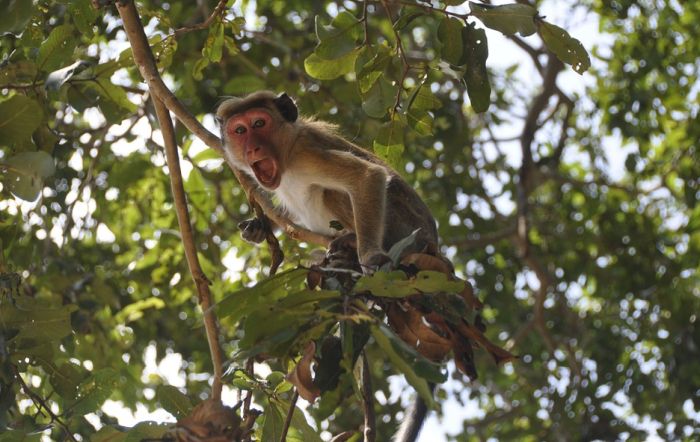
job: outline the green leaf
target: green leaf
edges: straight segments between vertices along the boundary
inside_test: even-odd
[[[226,83],[223,89],[223,93],[235,96],[248,94],[265,88],[266,84],[263,78],[253,75],[237,75]]]
[[[210,62],[217,63],[222,60],[224,41],[224,32],[225,26],[220,20],[216,20],[214,24],[209,27],[209,31],[207,39],[202,50],[202,55],[207,58]]]
[[[472,25],[464,27],[462,35],[465,47],[465,54],[467,58],[467,67],[464,78],[467,88],[467,92],[471,102],[472,106],[476,112],[484,112],[489,108],[491,90],[486,63],[488,56],[488,45],[486,35],[484,29],[477,29]]]
[[[34,431],[8,430],[4,430],[0,435],[0,442],[38,442],[42,440],[42,434]]]
[[[362,276],[357,282],[354,287],[354,291],[357,293],[368,291],[377,296],[392,298],[401,298],[421,293],[408,279],[404,272],[398,270],[389,272],[379,271],[371,275]]]
[[[563,62],[572,65],[572,67],[577,73],[581,74],[587,70],[591,64],[589,54],[579,40],[573,38],[563,29],[540,19],[538,22],[538,30],[540,35],[548,49],[552,52]]]
[[[430,136],[433,132],[434,118],[426,111],[419,110],[413,109],[409,109],[406,115],[407,121],[409,126],[419,134],[423,136]]]
[[[109,426],[103,426],[100,430],[90,436],[90,442],[124,442],[127,437],[127,432],[122,432],[113,427]]]
[[[171,427],[171,425],[165,424],[159,424],[155,422],[140,422],[130,430],[128,432],[123,442],[137,442],[161,440],[165,434]]]
[[[400,119],[396,119],[386,123],[381,126],[373,143],[373,150],[376,154],[390,165],[395,168],[399,166],[402,160],[402,155],[405,149],[404,142],[404,133],[405,125]]]
[[[267,307],[273,302],[286,296],[290,288],[297,287],[305,280],[308,270],[303,268],[298,268],[280,273],[272,277],[260,282],[255,285],[238,291],[226,297],[214,306],[217,310],[220,317],[224,317],[231,316],[233,323],[237,321],[243,316],[261,307]]]
[[[421,397],[429,407],[434,407],[434,400],[427,381],[438,383],[444,382],[446,375],[441,370],[439,365],[431,362],[419,354],[413,349],[405,343],[397,336],[384,324],[370,326],[371,333],[378,345],[387,356],[396,369],[404,375],[409,384],[413,386]]]
[[[68,400],[72,401],[76,399],[76,395],[78,391],[78,387],[87,375],[87,371],[83,368],[73,363],[66,362],[52,372],[49,377],[51,384],[59,395]]]
[[[365,113],[370,116],[376,118],[381,118],[385,116],[390,108],[394,105],[398,88],[398,84],[393,84],[382,75],[374,84],[367,93],[362,95],[363,100],[362,107]]]
[[[159,385],[156,390],[156,397],[163,408],[177,418],[178,420],[188,415],[193,407],[190,399],[177,388],[169,385]]]
[[[97,371],[80,384],[78,388],[77,399],[69,405],[71,412],[75,415],[81,416],[94,411],[98,409],[112,394],[118,387],[119,374],[112,368],[105,368]]]
[[[68,16],[71,18],[77,29],[80,33],[88,37],[92,37],[94,33],[93,31],[93,27],[98,17],[98,12],[92,5],[90,0],[72,0],[69,5],[69,12]]]
[[[44,179],[54,174],[55,169],[53,157],[42,151],[36,152],[22,152],[9,158],[4,165],[0,164],[0,168],[6,168],[7,170],[2,181],[14,195],[27,201],[35,201],[44,186]]]
[[[0,144],[7,145],[24,142],[30,139],[33,132],[37,129],[41,122],[41,118],[36,118],[43,115],[43,111],[36,101],[23,95],[14,95],[9,99],[0,103]]]
[[[425,11],[419,8],[411,6],[404,6],[401,10],[399,17],[394,23],[393,27],[396,31],[400,31],[404,29],[409,24],[418,17],[425,15]]]
[[[292,420],[291,424],[292,428],[298,431],[302,441],[307,442],[321,442],[323,441],[319,435],[316,431],[307,421],[303,412],[299,407],[295,407],[295,412],[293,413]]]
[[[419,110],[433,110],[442,107],[442,103],[432,92],[429,87],[422,83],[410,90],[408,104],[408,109]]]
[[[125,90],[121,87],[114,84],[107,78],[97,78],[96,89],[102,99],[102,103],[107,100],[115,104],[128,113],[134,113],[138,107],[134,103],[129,100]],[[94,85],[96,83],[90,83]]]
[[[397,267],[399,263],[404,251],[415,243],[415,240],[420,229],[415,229],[412,233],[405,237],[400,240],[393,245],[388,252],[388,256],[391,258],[392,262]]]
[[[376,272],[372,275],[367,275],[360,278],[356,284],[354,290],[359,293],[367,290],[376,296],[395,298],[400,298],[422,293],[436,293],[440,292],[455,293],[459,293],[464,287],[463,282],[451,280],[444,273],[432,271],[421,271],[413,278],[409,279],[403,271],[393,271],[391,272]]]
[[[72,57],[76,42],[73,36],[73,26],[65,24],[54,28],[49,35],[46,40],[41,43],[37,58],[36,63],[40,70],[47,72],[55,71],[59,66],[65,65],[67,61],[72,61]]]
[[[537,31],[534,20],[537,15],[537,10],[531,6],[524,4],[489,5],[472,2],[469,2],[472,15],[476,17],[486,26],[490,28],[501,32],[507,35],[512,35],[519,33],[523,36],[528,36],[533,34]]]
[[[262,427],[262,432],[261,441],[277,441],[281,440],[285,416],[280,406],[271,401],[270,406],[266,407],[264,414],[264,421]]]
[[[37,67],[33,61],[25,60],[19,60],[0,67],[0,84],[15,83],[30,83],[35,79],[37,72]]]
[[[9,33],[18,34],[25,30],[27,24],[31,18],[34,11],[34,5],[32,1],[26,0],[0,0],[0,11],[3,11],[0,15],[0,34]]]
[[[337,59],[327,60],[320,57],[314,53],[310,54],[304,61],[305,70],[310,76],[319,80],[332,80],[353,71],[355,63],[359,50],[357,49]]]
[[[355,69],[358,83],[361,94],[367,93],[374,85],[379,78],[386,74],[386,70],[392,59],[391,50],[387,45],[383,44],[371,48],[367,47],[363,47],[359,55],[356,60]],[[376,53],[372,51],[376,49]]]
[[[330,25],[323,25],[320,19],[320,16],[316,16],[316,33],[319,43],[314,52],[319,57],[326,60],[333,59],[338,59],[355,50],[359,38],[361,33],[361,24],[349,11],[341,11],[333,20]]]
[[[459,65],[462,58],[463,50],[463,45],[461,36],[464,25],[459,19],[452,17],[445,17],[440,22],[437,33],[438,39],[441,44],[441,58],[452,65]]]

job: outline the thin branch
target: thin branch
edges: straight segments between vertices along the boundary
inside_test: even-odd
[[[173,197],[175,202],[176,211],[187,263],[197,289],[199,302],[203,312],[205,328],[213,365],[214,375],[212,390],[212,398],[218,401],[221,397],[223,372],[223,356],[221,347],[218,340],[219,332],[214,310],[210,308],[212,304],[212,297],[209,287],[210,282],[201,267],[197,254],[193,230],[191,225],[180,167],[175,133],[171,118],[167,108],[159,99],[154,98],[153,102],[160,125],[164,141]]]
[[[207,29],[214,21],[218,17],[223,15],[224,10],[226,6],[227,0],[220,0],[216,7],[209,17],[204,21],[198,24],[190,26],[180,28],[174,31],[174,37],[178,38],[186,33],[199,30]]]
[[[374,397],[371,380],[371,375],[365,352],[363,352],[362,361],[362,392],[364,412],[364,442],[375,442],[376,438],[376,416],[373,397]]]
[[[15,377],[19,383],[21,388],[26,395],[30,398],[37,408],[38,413],[42,413],[42,409],[47,413],[51,420],[51,423],[57,424],[71,441],[77,442],[75,437],[68,427],[51,409],[41,397],[30,389],[22,378],[17,366],[11,364],[12,369]]]
[[[296,408],[296,403],[298,399],[299,395],[297,390],[295,389],[285,421],[280,438],[279,442],[286,442],[286,438],[293,416],[294,412]]]
[[[252,194],[270,219],[294,239],[327,246],[332,238],[309,231],[295,224],[279,211],[275,209],[272,203],[265,193],[258,187],[254,179],[235,167],[226,155],[223,155],[223,149],[221,141],[216,135],[209,131],[197,120],[168,88],[164,83],[159,73],[139,16],[133,1],[117,1],[117,7],[133,52],[134,60],[147,84],[154,100],[159,99],[178,119],[183,125],[208,146],[222,155],[248,196]]]
[[[117,8],[122,19],[124,29],[131,45],[135,63],[138,67],[153,96],[163,102],[191,132],[200,138],[208,146],[218,152],[222,152],[221,142],[217,136],[206,129],[186,108],[168,88],[160,77],[156,64],[135,5],[133,1],[117,1]]]

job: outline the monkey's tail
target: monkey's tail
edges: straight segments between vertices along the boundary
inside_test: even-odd
[[[410,406],[406,413],[406,416],[398,431],[393,438],[393,442],[415,442],[417,439],[428,412],[428,408],[425,402],[421,397],[417,395]]]

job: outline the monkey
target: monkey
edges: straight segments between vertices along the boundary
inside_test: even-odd
[[[399,174],[375,155],[342,137],[336,126],[313,118],[300,117],[296,103],[285,93],[278,95],[269,91],[259,91],[242,98],[228,98],[219,105],[216,115],[220,125],[225,155],[228,162],[255,179],[262,188],[275,194],[293,221],[309,230],[338,238],[333,241],[345,244],[355,242],[359,263],[368,274],[390,260],[386,252],[398,241],[417,231],[414,243],[404,253],[420,252],[436,254],[438,241],[436,223],[429,209],[413,188],[404,181]],[[410,442],[415,440],[427,412],[426,404],[418,397],[395,441]],[[243,238],[253,242],[261,242],[265,236],[261,231],[265,224],[258,218],[241,223]],[[332,226],[333,221],[341,224],[347,235],[341,236]]]
[[[419,229],[412,251],[437,252],[437,233],[436,224],[431,212],[412,187],[403,180],[400,175],[375,155],[340,136],[335,125],[310,118],[300,117],[295,102],[285,93],[278,95],[268,91],[260,91],[241,98],[229,98],[219,105],[216,115],[220,122],[225,156],[236,167],[253,177],[262,188],[275,194],[293,221],[314,232],[334,237],[339,235],[332,225],[336,221],[357,241],[358,259],[363,268],[372,269],[388,261],[387,251],[395,243]],[[254,242],[260,242],[265,236],[258,234],[261,224],[254,220],[243,224],[243,235]]]

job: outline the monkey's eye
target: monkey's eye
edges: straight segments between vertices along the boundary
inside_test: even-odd
[[[258,119],[253,122],[253,127],[256,128],[263,127],[265,124],[265,120],[263,119]]]
[[[237,134],[241,134],[245,133],[246,129],[244,126],[239,126],[235,128],[234,131]]]

